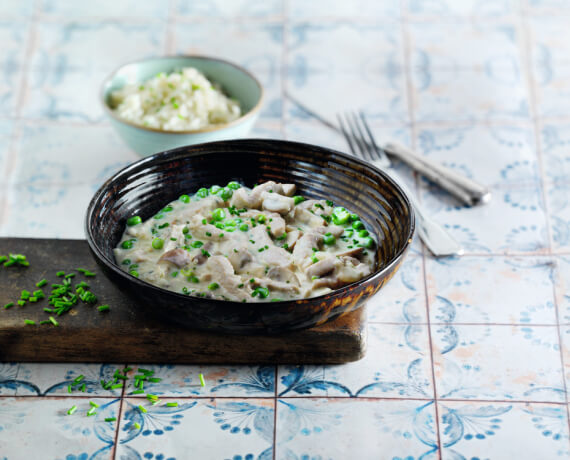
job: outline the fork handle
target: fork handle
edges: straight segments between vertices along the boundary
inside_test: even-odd
[[[430,161],[414,152],[405,146],[396,142],[390,142],[385,144],[384,149],[387,153],[391,154],[442,188],[443,188],[469,206],[486,203],[490,201],[491,197],[491,193],[487,187],[472,180],[440,164]]]
[[[426,213],[423,207],[413,192],[408,187],[404,181],[392,167],[388,168],[382,167],[381,162],[375,161],[374,165],[388,173],[391,178],[399,185],[407,196],[415,212],[418,234],[423,243],[435,257],[458,256],[463,255],[464,250],[458,242],[440,225],[429,217]]]

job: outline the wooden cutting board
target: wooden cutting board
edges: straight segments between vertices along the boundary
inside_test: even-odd
[[[260,363],[329,364],[356,361],[364,356],[366,345],[366,322],[365,307],[342,318],[311,329],[274,336],[252,336],[220,334],[189,329],[145,315],[135,302],[107,279],[97,267],[85,240],[0,238],[0,255],[19,253],[27,256],[30,267],[0,267],[0,361],[144,363],[149,362],[172,363]],[[73,272],[77,268],[85,268],[98,273],[91,279],[77,273],[72,282],[87,281],[98,298],[94,307],[80,302],[69,312],[57,318],[60,326],[38,325],[39,321],[48,319],[49,315],[42,310],[49,305],[46,299],[19,307],[16,302],[24,289],[31,291],[37,289],[36,283],[45,278],[50,283],[42,289],[49,295],[51,283],[60,283],[62,279],[55,276],[58,271]],[[96,308],[100,304],[109,304],[110,310],[101,314]],[[9,301],[16,305],[9,309],[2,308]],[[25,319],[33,320],[37,325],[25,325]]]

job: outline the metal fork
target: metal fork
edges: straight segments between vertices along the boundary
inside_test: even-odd
[[[391,166],[391,163],[386,153],[377,145],[363,113],[359,111],[359,118],[355,113],[345,114],[347,129],[341,116],[337,114],[339,125],[352,153],[386,172],[401,187],[408,197],[415,212],[419,236],[427,248],[437,257],[457,255],[462,255],[464,251],[457,241],[437,223],[428,217],[424,209],[402,179]],[[364,134],[362,126],[366,134]]]

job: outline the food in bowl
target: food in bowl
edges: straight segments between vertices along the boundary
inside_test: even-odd
[[[122,237],[114,252],[116,260],[124,270],[144,281],[169,290],[194,296],[245,302],[265,302],[315,297],[367,277],[376,269],[376,250],[376,242],[365,228],[359,216],[325,199],[306,199],[295,195],[296,185],[268,181],[251,189],[232,181],[225,187],[214,185],[208,189],[202,188],[192,195],[181,195],[179,199],[169,203],[151,218],[143,222],[139,216],[130,217]]]
[[[242,113],[239,102],[226,96],[218,84],[207,79],[200,71],[193,67],[186,67],[168,74],[162,72],[143,83],[130,83],[110,94],[110,102],[116,115],[123,120],[145,127],[167,131],[186,131],[197,130],[231,122],[239,118]]]

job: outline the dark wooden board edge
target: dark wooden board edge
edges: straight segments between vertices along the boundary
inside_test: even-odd
[[[30,267],[0,268],[0,360],[19,362],[79,362],[146,363],[155,362],[181,364],[338,364],[359,360],[365,355],[367,338],[366,313],[364,307],[315,328],[272,336],[260,336],[228,335],[188,329],[149,317],[138,310],[136,304],[101,274],[89,280],[102,303],[109,303],[114,307],[106,315],[81,304],[60,320],[60,327],[24,325],[24,318],[40,318],[42,306],[31,304],[6,310],[1,309],[1,305],[18,298],[22,289],[31,290],[39,279],[51,277],[59,270],[69,271],[80,266],[91,269],[96,267],[85,241],[75,240],[0,238],[0,255],[10,251],[25,253],[30,261]]]

